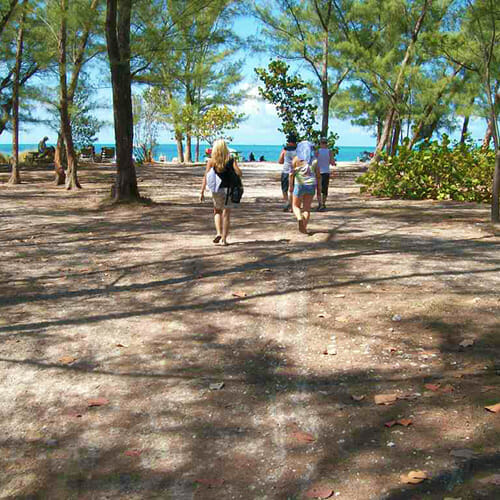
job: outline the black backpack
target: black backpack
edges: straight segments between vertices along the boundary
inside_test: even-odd
[[[241,179],[238,175],[234,169],[234,159],[231,158],[227,163],[224,170],[216,175],[220,176],[221,182],[220,187],[227,188],[226,201],[226,205],[229,199],[230,199],[232,203],[240,203],[243,193],[243,187]]]

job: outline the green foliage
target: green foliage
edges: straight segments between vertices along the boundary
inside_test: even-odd
[[[260,95],[267,101],[275,106],[278,115],[282,122],[282,126],[279,130],[286,135],[292,133],[296,134],[299,138],[310,139],[318,135],[314,130],[317,108],[307,91],[307,84],[298,76],[289,74],[289,66],[281,60],[276,60],[269,63],[267,70],[263,68],[256,68],[255,71],[264,85],[258,88]]]
[[[198,129],[198,135],[209,144],[213,144],[214,141],[219,138],[223,138],[228,141],[232,141],[232,138],[226,135],[226,131],[237,128],[239,124],[244,118],[244,114],[235,112],[226,105],[210,108],[201,118]]]
[[[91,100],[91,89],[82,84],[78,88],[75,94],[73,103],[71,109],[71,120],[73,140],[76,149],[79,150],[83,147],[90,145],[97,141],[97,135],[104,123],[91,114],[91,111],[96,108],[96,104]]]
[[[470,143],[451,145],[448,137],[444,135],[441,144],[437,141],[422,143],[418,149],[410,150],[406,143],[400,148],[397,156],[382,155],[381,160],[357,180],[363,184],[362,191],[377,196],[408,199],[427,199],[481,202],[490,202],[492,198],[491,180],[493,175],[495,156],[494,152],[476,147]]]

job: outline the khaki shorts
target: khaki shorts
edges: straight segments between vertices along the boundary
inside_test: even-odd
[[[226,208],[232,208],[235,206],[228,197],[227,204],[226,203],[226,199],[227,189],[224,188],[220,190],[220,191],[212,193],[214,208],[217,210],[222,210]]]

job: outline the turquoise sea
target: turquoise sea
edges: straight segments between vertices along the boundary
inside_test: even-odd
[[[268,161],[277,161],[279,157],[283,145],[249,145],[231,144],[230,147],[240,153],[243,158],[247,159],[252,151],[257,160],[262,156]],[[363,155],[363,151],[374,151],[374,147],[362,146],[339,146],[339,153],[337,156],[337,161],[354,161]],[[157,161],[160,156],[165,156],[168,162],[177,156],[176,144],[160,144],[155,149],[154,157]],[[19,148],[20,152],[27,151],[37,151],[37,144],[20,144]],[[11,144],[0,144],[0,152],[6,154],[11,154]],[[200,159],[203,160],[205,150],[209,145],[200,145]],[[114,146],[114,144],[95,144],[96,153],[100,152],[101,146]],[[194,147],[191,155],[194,160]],[[54,145],[49,143],[47,145]]]

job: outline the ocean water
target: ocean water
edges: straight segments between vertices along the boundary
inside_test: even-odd
[[[279,157],[283,145],[249,145],[231,144],[230,147],[238,152],[245,160],[252,151],[257,160],[262,156],[268,161],[277,161]],[[363,155],[363,151],[374,151],[374,147],[362,146],[339,146],[339,153],[336,157],[337,161],[354,161]],[[177,156],[177,149],[175,144],[161,144],[156,147],[154,153],[155,160],[158,160],[160,156],[165,156],[168,162]],[[20,144],[19,148],[20,152],[27,151],[37,151],[37,144]],[[11,154],[11,144],[0,144],[0,152],[6,154]],[[200,147],[200,160],[204,160],[205,150],[210,146],[202,144]],[[96,153],[99,153],[102,146],[112,147],[115,144],[106,144],[95,144]],[[195,159],[195,151],[192,147],[192,158]]]

